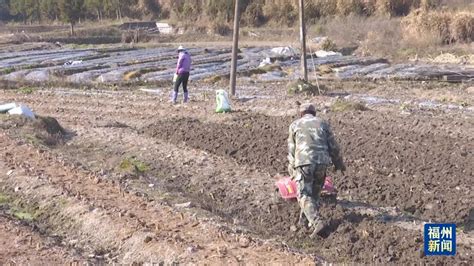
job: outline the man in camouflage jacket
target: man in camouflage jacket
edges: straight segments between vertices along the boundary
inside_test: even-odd
[[[336,170],[345,171],[345,166],[340,154],[340,150],[328,123],[320,118],[316,117],[316,108],[311,104],[303,104],[299,108],[301,118],[293,122],[289,127],[288,148],[288,158],[289,162],[288,169],[290,176],[297,182],[298,192],[298,202],[301,208],[300,217],[300,224],[307,222],[309,226],[314,228],[311,237],[315,237],[326,225],[319,215],[319,200],[321,191],[325,180],[327,167],[334,164]]]

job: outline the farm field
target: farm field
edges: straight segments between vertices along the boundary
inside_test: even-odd
[[[0,0],[0,265],[357,265],[474,265],[474,0],[265,0],[243,1],[211,0],[202,1],[136,0],[107,1],[97,0]],[[288,161],[302,162],[308,154],[325,156],[326,149],[337,166],[328,167],[320,202],[312,201],[316,183],[323,177],[320,165],[303,165],[293,183],[281,184],[280,180],[288,180]],[[343,166],[326,126],[312,128],[305,118],[292,125],[303,114],[302,109],[327,121],[341,150]],[[236,93],[230,88],[231,66],[236,66]],[[172,88],[189,79],[189,94]],[[297,197],[312,228],[304,226]],[[317,211],[310,205],[319,205],[320,224],[311,213]],[[295,198],[285,201],[284,188]],[[312,179],[306,169],[318,169]],[[237,50],[237,63],[231,60]],[[303,71],[301,61],[308,63]]]
[[[35,261],[45,256],[53,263],[73,262],[166,263],[250,263],[309,264],[329,262],[338,263],[417,263],[472,264],[474,236],[472,232],[473,184],[473,90],[468,83],[446,83],[433,81],[349,79],[333,76],[323,81],[327,92],[322,96],[288,96],[286,89],[292,71],[298,64],[284,59],[280,72],[290,73],[286,79],[261,79],[262,72],[247,74],[242,69],[238,82],[238,97],[232,100],[233,113],[215,114],[214,89],[226,88],[226,81],[197,73],[191,84],[191,103],[172,105],[168,102],[173,57],[171,48],[163,48],[169,55],[170,64],[156,63],[153,57],[146,58],[159,71],[140,74],[163,78],[156,83],[144,84],[140,79],[119,87],[128,72],[136,70],[116,65],[106,66],[107,71],[84,80],[85,88],[44,80],[49,85],[12,88],[12,79],[4,78],[20,72],[32,77],[31,68],[23,69],[10,61],[11,72],[1,77],[8,84],[0,93],[1,103],[16,102],[28,105],[37,115],[55,117],[64,129],[64,134],[52,136],[44,131],[58,132],[58,128],[39,126],[20,118],[1,115],[0,148],[0,209],[5,225],[0,228],[1,235],[22,232],[1,243],[1,263]],[[316,103],[319,115],[329,120],[343,151],[348,170],[345,174],[330,172],[339,191],[337,202],[323,201],[321,212],[331,223],[320,239],[310,240],[305,229],[292,230],[299,212],[296,203],[281,200],[274,187],[275,176],[286,175],[286,142],[288,126],[296,117],[296,100]],[[457,223],[458,244],[456,257],[424,257],[422,224],[429,221]],[[196,54],[211,53],[216,68],[225,73],[226,51],[217,48],[214,52],[195,47]],[[35,72],[45,69],[57,79],[64,70],[63,61],[57,64],[37,65]],[[248,56],[249,69],[256,69],[268,49],[255,47],[253,56]],[[72,55],[90,56],[101,52],[77,50],[60,60],[75,60]],[[58,249],[53,255],[44,254],[43,245]],[[140,51],[145,57],[163,50],[157,49]],[[43,64],[49,55],[38,55],[35,64]],[[117,80],[99,80],[100,75],[112,76]],[[117,88],[102,88],[100,84],[113,85]],[[25,245],[41,247],[22,250]],[[4,54],[0,63],[8,61]]]
[[[8,44],[0,45],[0,80],[14,82],[43,83],[80,86],[89,85],[125,85],[168,84],[173,77],[176,58],[176,48],[169,45],[155,46],[147,48],[122,45],[113,45],[100,48],[71,48],[42,43],[15,45]],[[465,60],[466,64],[458,64],[453,62],[441,63],[435,60],[431,62],[404,62],[390,63],[387,59],[370,56],[357,56],[349,54],[322,55],[319,57],[307,55],[310,78],[315,79],[315,71],[324,78],[343,80],[364,80],[368,81],[407,80],[427,81],[436,80],[462,82],[474,80],[474,69],[470,63],[471,57],[466,56],[457,58],[453,55],[442,55],[434,59],[443,60]],[[246,45],[240,49],[237,72],[244,81],[289,81],[297,79],[300,75],[299,68],[299,51],[291,46],[273,47],[267,44],[258,46]],[[228,76],[231,62],[231,50],[224,42],[208,48],[192,44],[188,51],[193,55],[193,74],[190,80],[217,81]]]

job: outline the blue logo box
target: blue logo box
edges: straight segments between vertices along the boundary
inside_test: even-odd
[[[430,256],[454,256],[456,253],[456,224],[424,224],[424,249],[425,255]]]

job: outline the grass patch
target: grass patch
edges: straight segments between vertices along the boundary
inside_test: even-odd
[[[18,89],[18,93],[25,94],[32,94],[35,90],[34,88],[27,86],[23,86],[25,87],[21,87]]]
[[[15,68],[11,67],[7,67],[9,68],[6,68],[0,71],[1,74],[6,75],[11,73],[15,71]]]
[[[28,221],[32,221],[36,219],[35,215],[29,212],[22,210],[12,210],[12,215],[18,219]]]
[[[68,204],[69,203],[67,199],[63,198],[61,198],[60,200],[59,198],[58,204],[61,208],[66,207]]]
[[[135,157],[134,156],[127,158],[123,159],[119,165],[119,169],[124,172],[132,173],[137,174],[142,174],[146,173],[149,169],[149,167],[147,163],[141,161]]]
[[[408,111],[412,109],[414,107],[412,106],[408,103],[402,103],[400,106],[400,110],[404,111]]]
[[[33,221],[37,220],[43,213],[35,204],[26,203],[19,199],[10,203],[9,209],[7,212],[14,217],[18,219],[30,222]]]
[[[339,99],[331,106],[331,110],[334,112],[338,112],[357,111],[366,111],[370,109],[364,104],[359,102],[349,102],[351,101],[341,100]]]
[[[3,205],[8,204],[10,201],[10,197],[1,193],[0,194],[0,206]]]
[[[451,104],[450,103],[459,105],[463,107],[469,107],[470,105],[470,101],[462,98],[457,98],[446,96],[442,96],[444,97],[437,98],[436,100],[442,103],[449,104]]]
[[[8,195],[0,192],[0,206],[5,209],[7,214],[17,219],[26,221],[30,222],[36,220],[42,213],[38,208],[33,205],[29,205],[25,206],[24,202],[19,199],[15,199]]]
[[[41,142],[35,135],[26,133],[24,135],[23,133],[23,138],[30,144],[36,146],[40,146],[38,145],[43,144]]]

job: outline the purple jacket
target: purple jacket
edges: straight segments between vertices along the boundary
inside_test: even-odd
[[[178,74],[189,73],[191,69],[191,62],[192,62],[190,54],[186,51],[182,52],[180,52],[179,55],[176,72]]]

